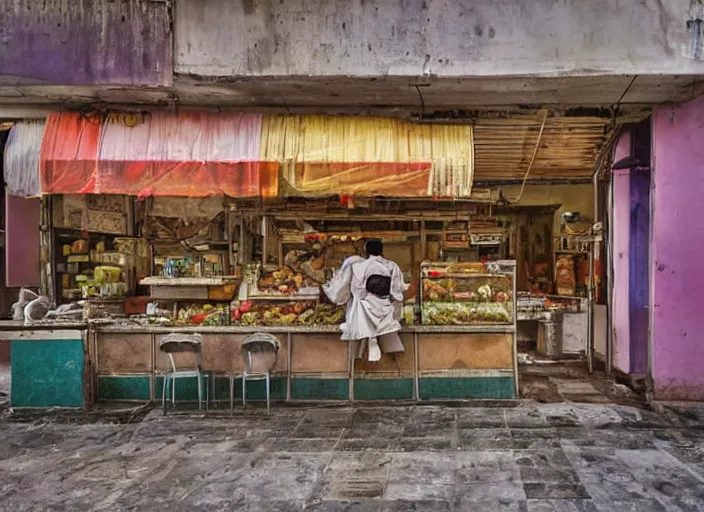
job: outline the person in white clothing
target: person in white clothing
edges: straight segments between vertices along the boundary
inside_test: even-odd
[[[356,256],[351,256],[344,261],[340,269],[329,282],[323,286],[323,290],[328,299],[335,304],[346,305],[346,321],[340,326],[342,332],[341,339],[348,341],[362,341],[357,357],[361,356],[366,345],[369,361],[378,361],[383,353],[404,352],[403,345],[398,335],[401,326],[399,321],[402,313],[403,293],[408,287],[403,281],[403,276],[397,264],[383,257],[383,243],[378,239],[367,240],[365,245],[366,259]]]

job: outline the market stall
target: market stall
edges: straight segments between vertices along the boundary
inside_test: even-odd
[[[193,276],[167,277],[172,261],[160,266],[162,275],[142,279],[140,284],[149,286],[154,315],[131,318],[140,325],[114,325],[97,329],[97,374],[98,396],[104,399],[157,399],[161,390],[159,376],[166,368],[166,359],[157,351],[160,338],[170,332],[198,332],[203,334],[204,367],[216,374],[216,399],[227,399],[229,375],[241,374],[244,365],[238,346],[249,332],[271,332],[278,338],[281,348],[272,377],[272,397],[283,400],[343,400],[489,398],[516,397],[514,263],[505,261],[490,263],[425,263],[421,247],[436,245],[439,254],[447,237],[443,230],[414,229],[427,221],[404,221],[411,230],[402,231],[398,220],[394,230],[357,229],[351,226],[368,225],[371,215],[367,207],[357,216],[348,212],[343,222],[340,212],[321,213],[305,207],[300,231],[288,228],[292,209],[269,203],[263,233],[262,216],[247,208],[247,216],[237,218],[238,205],[231,205],[233,239],[239,243],[241,225],[253,253],[258,247],[257,257],[243,258],[244,265],[236,265],[232,275],[206,278]],[[390,258],[395,254],[410,286],[403,307],[403,326],[400,336],[405,351],[371,362],[357,356],[359,344],[340,341],[340,325],[344,320],[345,308],[321,301],[320,286],[331,277],[346,257],[358,251],[364,238],[383,238]],[[230,286],[228,320],[212,324],[206,319],[224,314],[212,303],[209,314],[200,313],[195,304],[208,304],[214,287]],[[181,387],[182,399],[193,398],[197,387],[193,384]],[[316,216],[318,223],[330,225],[330,231],[310,230]],[[428,223],[443,223],[436,213],[430,214]],[[254,398],[264,392],[252,382]],[[262,250],[266,234],[269,250]],[[440,297],[437,288],[445,285],[445,290]],[[174,307],[174,303],[185,302],[185,307]]]
[[[169,368],[158,343],[168,332],[197,332],[203,335],[204,369],[215,373],[215,399],[228,399],[230,377],[241,375],[244,363],[240,345],[247,333],[273,332],[281,346],[273,372],[272,397],[291,400],[329,400],[514,398],[518,390],[516,324],[531,317],[520,306],[519,289],[542,301],[536,314],[552,325],[563,324],[561,312],[577,314],[585,306],[564,295],[571,284],[575,296],[588,290],[579,258],[570,258],[553,229],[556,211],[552,205],[531,213],[505,207],[489,191],[473,188],[473,131],[470,125],[418,125],[397,120],[315,116],[266,116],[251,114],[144,114],[128,125],[113,117],[99,120],[65,112],[48,119],[40,167],[42,193],[50,196],[52,244],[44,265],[52,270],[53,296],[79,320],[87,323],[85,359],[92,397],[102,400],[143,400],[160,398],[162,374]],[[345,320],[346,306],[326,303],[320,288],[333,277],[347,257],[361,254],[362,242],[372,238],[384,241],[384,257],[398,264],[408,288],[398,306],[403,323],[399,336],[404,351],[385,354],[376,362],[365,356],[360,343],[340,341],[340,326]],[[194,398],[196,382],[179,387],[180,399]],[[253,381],[251,396],[262,395]],[[575,275],[564,272],[571,260]]]

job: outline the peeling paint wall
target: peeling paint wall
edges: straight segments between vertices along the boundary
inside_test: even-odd
[[[614,367],[625,373],[629,373],[631,364],[630,355],[629,280],[630,226],[630,171],[626,169],[614,171],[612,175],[613,199],[613,248],[612,252],[613,264],[612,336],[612,354]],[[631,155],[631,132],[626,132],[621,135],[614,151],[614,162]]]
[[[169,2],[153,0],[33,0],[0,1],[0,84],[41,84],[48,83],[72,85],[171,85],[173,70],[172,32]]]
[[[545,76],[611,74],[695,74],[704,71],[698,0],[643,0],[638,2],[618,0],[527,0],[512,2],[447,0],[443,2],[426,0],[320,0],[275,2],[271,0],[176,0],[175,17],[176,72],[212,76],[387,76],[480,76],[533,74]]]
[[[653,116],[654,180],[653,197],[654,213],[652,219],[653,237],[651,279],[652,353],[655,396],[659,399],[704,400],[704,269],[702,256],[704,252],[704,163],[704,96],[691,102],[677,107],[658,109]]]

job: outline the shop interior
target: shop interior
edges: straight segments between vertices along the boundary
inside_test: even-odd
[[[565,203],[542,205],[511,205],[501,193],[497,202],[489,191],[472,200],[366,199],[334,196],[313,199],[245,200],[217,197],[202,199],[149,198],[143,201],[124,196],[52,196],[53,227],[54,295],[66,314],[91,318],[123,316],[143,325],[176,326],[228,326],[336,325],[344,321],[344,307],[320,302],[320,288],[349,255],[361,254],[364,239],[383,239],[385,257],[397,262],[409,287],[405,297],[403,320],[407,325],[453,325],[513,322],[513,315],[517,315],[519,352],[522,358],[584,358],[589,351],[589,303],[603,303],[603,275],[594,272],[594,293],[590,295],[590,270],[599,263],[601,233],[596,231],[591,211],[587,208],[591,185],[559,186],[558,199],[568,199]],[[479,278],[491,262],[516,259],[515,299],[511,283]],[[448,273],[477,272],[474,282],[433,279],[428,268],[445,267]],[[550,185],[528,186],[524,196],[532,202]],[[447,302],[440,313],[434,306]]]

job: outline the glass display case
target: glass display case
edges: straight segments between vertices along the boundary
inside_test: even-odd
[[[501,260],[487,263],[473,262],[469,263],[425,262],[421,264],[420,300],[422,325],[504,325],[513,324],[515,319],[515,261]]]

